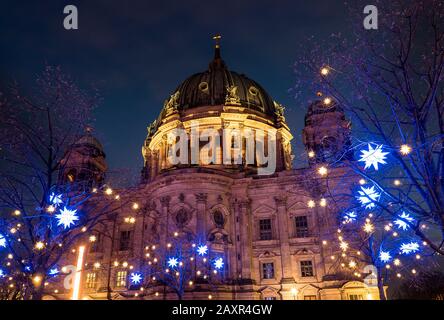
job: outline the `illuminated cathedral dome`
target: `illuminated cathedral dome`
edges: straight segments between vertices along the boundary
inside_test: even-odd
[[[251,155],[251,148],[247,149],[245,141],[247,137],[251,132],[250,140],[262,135],[268,139],[275,135],[277,145],[275,155],[276,172],[291,169],[291,142],[292,137],[284,116],[284,107],[272,99],[270,95],[255,81],[240,73],[230,71],[221,57],[219,42],[216,42],[214,57],[206,71],[194,74],[182,82],[164,103],[163,107],[157,119],[147,127],[148,133],[142,148],[142,154],[144,158],[144,167],[142,171],[142,180],[146,182],[164,172],[186,167],[197,167],[228,172],[244,172],[248,174],[255,174],[262,165],[256,153]],[[183,144],[190,150],[184,152],[180,162],[172,159],[175,146],[169,137],[177,133],[177,129],[184,130],[189,137],[193,130],[193,137],[210,132],[216,132],[221,145],[211,145],[214,150],[208,151],[202,140],[199,145],[196,149],[190,140]],[[240,130],[232,136],[220,136],[224,130]],[[262,148],[261,142],[253,141],[252,148]],[[229,153],[232,159],[226,159]],[[262,144],[268,147],[268,142]],[[192,151],[197,153],[191,156]]]
[[[180,92],[178,100],[179,110],[189,109],[201,106],[206,106],[221,105],[225,104],[227,95],[229,89],[234,88],[238,99],[237,103],[241,106],[249,109],[263,113],[271,117],[275,117],[275,106],[273,100],[269,95],[258,83],[244,75],[229,70],[221,58],[217,56],[216,50],[216,57],[210,64],[209,69],[203,72],[195,74],[186,79],[174,92]]]
[[[243,109],[244,112],[255,113],[274,122],[278,121],[279,117],[283,115],[283,107],[274,101],[272,98],[260,84],[243,74],[229,70],[227,66],[221,57],[220,48],[218,43],[215,48],[214,59],[211,61],[207,70],[192,75],[182,82],[165,102],[164,107],[157,121],[158,126],[167,115],[173,110],[181,113],[201,107],[221,106],[229,104]]]

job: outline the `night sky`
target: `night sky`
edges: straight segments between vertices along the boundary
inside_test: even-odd
[[[213,35],[219,32],[222,36],[222,56],[230,69],[245,74],[262,85],[273,98],[286,106],[286,118],[295,137],[295,146],[300,147],[303,119],[307,101],[315,95],[309,91],[302,100],[295,100],[289,91],[294,81],[292,66],[298,55],[299,46],[311,35],[323,40],[332,33],[347,31],[346,12],[343,2],[330,0],[300,1],[291,0],[279,1],[264,0],[210,1],[96,1],[46,1],[0,0],[0,82],[5,83],[14,79],[26,85],[46,64],[59,65],[83,87],[93,85],[99,88],[103,101],[96,112],[95,134],[103,143],[111,169],[124,168],[139,171],[142,166],[141,146],[146,135],[146,126],[156,118],[162,107],[164,101],[183,80],[192,74],[206,70],[213,55]],[[63,7],[69,4],[77,5],[79,13],[79,29],[68,31],[63,28]]]

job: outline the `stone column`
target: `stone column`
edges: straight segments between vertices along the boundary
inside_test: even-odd
[[[286,206],[286,196],[276,196],[275,199],[277,210],[277,217],[278,223],[279,237],[281,253],[282,277],[281,283],[294,283],[295,281],[293,277],[292,269],[292,262],[289,241],[288,220]]]
[[[252,279],[251,273],[252,265],[252,229],[252,225],[249,204],[250,203],[248,199],[242,199],[239,203],[239,213],[241,225],[240,228],[241,232],[240,237],[241,237],[242,263],[242,279]]]
[[[151,172],[150,176],[152,180],[157,174],[158,170],[158,151],[152,151],[151,160],[151,164],[150,168]]]
[[[160,148],[160,168],[161,170],[166,168],[167,160],[167,137],[165,134],[162,138],[162,140]]]
[[[168,228],[169,212],[168,214],[169,209],[169,205],[171,197],[169,196],[164,196],[160,198],[161,205],[161,209],[160,230],[160,245],[163,246],[166,244],[167,240],[168,232],[169,232]]]
[[[207,240],[206,237],[207,230],[206,221],[207,219],[206,214],[207,194],[205,193],[198,193],[196,194],[195,194],[197,205],[196,225],[197,237],[199,241],[203,243]]]

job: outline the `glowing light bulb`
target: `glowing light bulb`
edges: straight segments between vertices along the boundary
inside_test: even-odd
[[[321,207],[326,207],[327,203],[326,199],[324,198],[323,197],[320,201],[320,203],[319,203]]]
[[[323,102],[326,106],[327,105],[331,104],[332,101],[331,98],[327,97],[325,98],[324,98]]]
[[[324,166],[320,166],[322,167],[318,168],[318,175],[319,173],[322,177],[323,176],[327,175],[328,171],[326,167]]]
[[[411,151],[412,150],[410,146],[406,144],[402,144],[404,145],[401,145],[400,149],[400,153],[403,155],[408,155]]]
[[[309,200],[307,204],[308,207],[310,208],[314,208],[315,206],[315,201],[313,200]]]
[[[312,150],[311,149],[308,153],[308,157],[310,158],[314,158],[315,156],[315,152]]]
[[[328,67],[322,67],[320,71],[321,75],[325,76],[329,74],[329,70],[330,71]]]
[[[139,204],[137,203],[133,203],[132,207],[135,211],[136,210],[139,208]]]
[[[105,191],[105,192],[107,195],[111,195],[113,192],[114,191],[110,188],[107,188]]]
[[[45,245],[42,241],[38,241],[35,245],[35,248],[38,250],[42,250],[45,246]]]

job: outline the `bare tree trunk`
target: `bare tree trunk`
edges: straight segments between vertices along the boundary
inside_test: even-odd
[[[381,268],[377,268],[377,283],[379,294],[380,301],[381,300],[387,300],[385,293],[383,279],[381,272]]]

